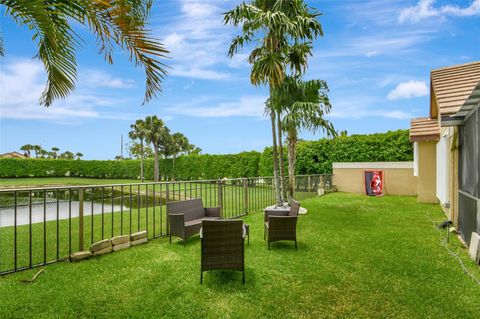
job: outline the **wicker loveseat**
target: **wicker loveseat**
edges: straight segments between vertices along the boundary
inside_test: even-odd
[[[193,235],[199,233],[201,226],[202,220],[213,220],[220,219],[221,210],[220,207],[208,208],[204,208],[201,198],[189,200],[174,202],[167,202],[167,210],[170,244],[172,236],[176,236],[182,238],[184,241]]]

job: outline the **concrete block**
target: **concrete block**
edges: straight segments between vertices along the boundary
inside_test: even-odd
[[[130,235],[130,241],[132,241],[132,242],[140,239],[148,237],[147,236],[147,231],[145,230],[146,231],[142,231],[134,233]]]
[[[470,239],[469,253],[470,257],[476,262],[478,263],[480,258],[480,235],[474,232],[472,232],[471,241]]]
[[[123,236],[118,236],[114,237],[111,239],[112,243],[113,246],[128,243],[130,240],[130,236],[128,235],[121,235]]]
[[[125,242],[127,243],[124,243],[116,245],[113,246],[113,250],[114,252],[124,249],[128,248],[132,245],[131,244],[130,242]]]
[[[92,253],[89,251],[79,251],[81,252],[77,252],[70,255],[69,259],[73,262],[77,262],[88,258],[92,256]]]
[[[131,246],[134,246],[146,243],[147,241],[148,243],[148,239],[146,238],[142,238],[135,241],[132,241],[131,244]]]
[[[112,244],[111,239],[104,239],[104,240],[96,242],[91,245],[90,251],[93,253],[100,250],[110,247],[111,249]]]
[[[93,254],[93,256],[98,256],[110,253],[112,252],[112,246],[111,246],[95,251]]]

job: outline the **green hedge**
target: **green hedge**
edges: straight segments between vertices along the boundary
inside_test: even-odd
[[[323,139],[316,141],[304,141],[297,144],[296,174],[319,174],[332,172],[332,162],[343,162],[398,161],[413,161],[413,147],[409,139],[409,130],[398,130],[384,133],[361,135],[355,135],[344,137],[338,137],[334,139]],[[262,154],[260,162],[260,175],[270,175],[273,170],[272,148],[266,148]]]
[[[138,179],[140,175],[140,160],[124,160],[120,161],[106,160],[77,160],[43,159],[0,159],[0,178],[27,177],[60,177],[67,176],[101,178],[119,178]],[[257,152],[244,152],[239,154],[225,155],[197,155],[181,156],[175,162],[176,180],[200,179],[212,179],[226,177],[253,177],[258,175],[258,164],[261,154]],[[163,179],[173,179],[172,159],[160,159],[160,172]],[[154,159],[146,159],[145,164],[145,179],[153,179]]]
[[[413,161],[413,149],[408,136],[408,130],[400,130],[391,132],[366,135],[354,135],[347,137],[339,137],[331,140],[323,139],[316,141],[306,141],[298,143],[296,174],[311,174],[330,173],[332,169],[331,162],[380,161]],[[104,160],[16,159],[0,159],[0,178],[27,177],[60,177],[65,176],[103,178],[119,178],[138,179],[140,174],[140,160],[124,160],[120,161]],[[261,153],[253,151],[226,155],[190,155],[177,158],[175,164],[175,179],[180,180],[250,177],[261,176],[271,176],[273,171],[272,148],[268,147]],[[173,175],[172,164],[172,159],[160,159],[160,171],[163,179],[172,179]],[[153,180],[153,160],[148,158],[145,162],[145,177]],[[287,152],[285,148],[285,160]]]

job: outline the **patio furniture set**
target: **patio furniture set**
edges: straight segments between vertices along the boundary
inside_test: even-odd
[[[245,237],[250,237],[249,225],[238,219],[221,219],[221,207],[204,208],[201,199],[190,200],[167,203],[167,210],[170,244],[173,236],[180,237],[185,245],[185,241],[199,232],[201,240],[201,273],[200,280],[203,284],[203,272],[210,270],[230,270],[241,271],[243,283],[245,283],[244,246]],[[296,228],[300,203],[293,199],[290,208],[272,210],[266,209],[264,213],[264,238],[267,242],[268,251],[270,249],[270,243],[282,240],[294,241],[297,250]]]

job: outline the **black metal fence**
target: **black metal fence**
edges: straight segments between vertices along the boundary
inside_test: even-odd
[[[222,206],[222,218],[236,218],[264,208],[275,203],[273,181],[271,177],[163,182],[155,183],[151,182],[130,184],[97,185],[4,189],[0,189],[0,275],[44,265],[66,259],[74,252],[87,250],[92,243],[107,238],[146,230],[150,239],[167,235],[166,202],[184,200],[194,198],[202,198],[205,207]],[[295,198],[300,200],[315,196],[331,187],[331,175],[302,175],[296,177]]]

